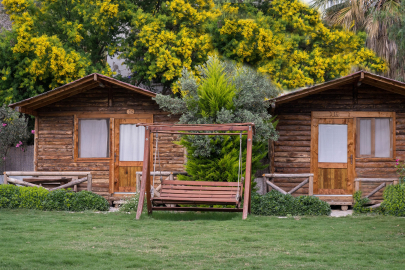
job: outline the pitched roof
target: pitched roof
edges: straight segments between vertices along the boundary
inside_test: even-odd
[[[149,97],[155,97],[156,93],[135,86],[103,75],[97,73],[93,73],[77,80],[64,85],[44,93],[38,95],[15,103],[8,106],[20,112],[29,114],[36,115],[36,110],[40,108],[72,96],[96,87],[99,86],[111,86],[113,85],[121,87]]]
[[[375,86],[382,89],[396,93],[400,94],[405,95],[405,83],[364,71],[360,71],[350,75],[326,82],[309,87],[293,91],[290,92],[272,99],[269,101],[276,104],[286,103],[298,99],[314,94],[322,92],[326,90],[332,89],[339,86],[351,83],[357,83],[359,82]]]

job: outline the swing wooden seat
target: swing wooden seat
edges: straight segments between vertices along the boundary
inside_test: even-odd
[[[145,195],[147,205],[148,213],[151,214],[153,210],[184,211],[222,211],[243,212],[242,219],[246,219],[249,212],[250,213],[252,146],[254,127],[254,123],[185,125],[181,124],[177,125],[145,124],[140,123],[136,126],[145,126],[145,134],[144,155],[142,173],[142,178],[136,219],[139,219],[142,213]],[[158,141],[158,134],[168,134],[222,136],[240,136],[238,182],[181,181],[177,180],[163,180],[161,177],[161,189],[159,197],[152,197],[151,194],[154,194],[154,178],[151,186],[150,171],[150,164],[152,160],[150,153],[150,149],[151,133],[155,133],[156,139],[156,143],[155,166],[157,157],[160,163]],[[245,182],[241,186],[240,179],[243,183],[242,160],[242,135],[247,135]],[[235,205],[237,208],[189,207],[179,207],[157,206],[166,204],[173,205],[183,204],[188,205]],[[244,199],[243,209],[240,209],[242,189],[244,185]],[[238,131],[241,133],[234,133]],[[212,131],[208,133],[206,131]]]
[[[242,185],[236,182],[219,182],[197,181],[164,180],[163,179],[161,186],[160,197],[156,197],[152,198],[152,202],[154,205],[163,204],[192,204],[196,205],[200,204],[211,205],[235,205],[238,209],[241,203]],[[158,210],[154,206],[153,210]]]

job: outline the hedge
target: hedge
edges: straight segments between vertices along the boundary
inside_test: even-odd
[[[0,208],[20,208],[44,210],[73,211],[95,210],[100,211],[107,211],[109,208],[109,204],[106,199],[94,193],[88,191],[72,192],[69,190],[59,189],[61,190],[49,191],[45,188],[31,187],[22,187],[11,185],[4,185],[0,185]]]
[[[311,215],[315,216],[324,215],[330,215],[331,211],[329,204],[323,201],[316,197],[312,196],[304,196],[294,197],[289,194],[284,195],[274,189],[264,195],[260,195],[256,193],[252,194],[252,205],[251,209],[253,214],[259,215],[272,216],[284,216],[291,215],[295,216],[300,215]]]
[[[383,195],[384,200],[381,205],[382,210],[383,208],[384,214],[396,216],[401,216],[401,217],[405,216],[405,182],[404,184],[390,185],[385,188]]]

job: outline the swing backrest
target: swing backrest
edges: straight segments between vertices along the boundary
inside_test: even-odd
[[[239,182],[239,188],[237,182],[219,182],[197,181],[164,180],[162,182],[162,187],[160,193],[160,197],[153,198],[154,201],[177,203],[206,204],[234,204],[236,205],[240,203],[240,199],[242,192],[241,187],[242,189],[243,184]]]

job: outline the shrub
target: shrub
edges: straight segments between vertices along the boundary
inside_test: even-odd
[[[326,202],[321,200],[317,197],[313,196],[300,196],[296,198],[295,199],[295,205],[294,205],[298,212],[297,216],[298,215],[310,215],[314,216],[325,215],[330,215],[331,211],[330,205]]]
[[[0,185],[0,208],[13,208],[12,205],[13,198],[16,193],[19,192],[19,188],[13,185]]]
[[[264,195],[260,195],[256,193],[252,194],[252,213],[258,215],[275,216],[298,215],[329,215],[331,211],[330,205],[316,197],[310,196],[304,196],[294,197],[289,194],[284,195],[274,189]]]
[[[373,209],[369,207],[366,207],[370,202],[369,198],[362,198],[362,191],[359,191],[355,192],[353,197],[355,204],[354,202],[353,209],[354,213],[358,214],[363,213],[368,213],[373,212]]]
[[[139,197],[139,193],[137,193],[132,197],[130,197],[125,199],[125,203],[122,205],[121,205],[119,210],[126,213],[129,212],[136,212],[138,207]],[[144,207],[145,208],[146,206],[146,200],[145,198]]]
[[[90,210],[107,211],[109,207],[108,201],[102,197],[94,193],[87,191],[82,191],[75,193],[64,189],[52,191],[50,192],[44,188],[32,187],[19,187],[11,185],[0,185],[0,208],[22,208],[43,210],[72,211],[79,211]]]
[[[62,211],[66,211],[68,210],[65,203],[65,198],[67,191],[63,189],[61,189],[50,192],[46,199],[43,201],[44,209],[42,210],[53,211],[51,210]]]
[[[383,194],[384,200],[381,206],[384,210],[385,214],[397,216],[405,216],[405,183],[402,184],[392,185],[387,186],[385,189]]]
[[[109,209],[109,204],[107,200],[101,196],[97,194],[93,193],[89,191],[81,191],[81,192],[66,194],[68,195],[73,194],[76,196],[66,196],[65,199],[66,206],[69,207],[70,212],[71,211],[80,211],[89,210],[108,211]]]

